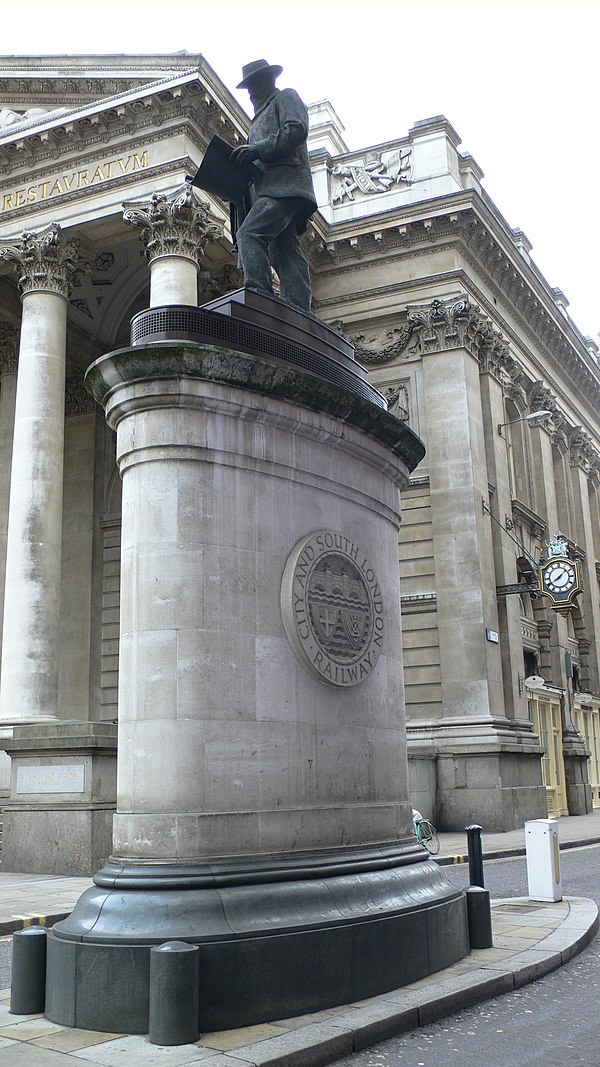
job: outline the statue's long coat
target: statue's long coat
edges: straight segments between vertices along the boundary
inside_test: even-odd
[[[293,89],[275,90],[256,113],[250,129],[248,143],[258,150],[261,174],[253,181],[255,196],[267,196],[276,198],[289,197],[297,198],[299,202],[299,233],[305,228],[307,219],[317,208],[306,143],[308,132],[308,112],[299,95]]]

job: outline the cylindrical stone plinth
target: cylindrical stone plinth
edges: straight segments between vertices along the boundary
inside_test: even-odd
[[[107,405],[108,422],[117,429],[117,455],[123,482],[118,798],[114,827],[114,857],[141,862],[183,862],[395,843],[410,833],[411,810],[407,798],[397,548],[401,485],[407,481],[408,468],[376,440],[321,413],[286,401],[200,378],[160,381],[152,373],[164,372],[165,351],[134,351],[134,364],[147,363],[147,378],[112,389]],[[379,583],[383,639],[379,659],[360,685],[331,685],[311,675],[296,656],[284,629],[280,605],[285,564],[301,538],[322,530],[333,552],[345,552]]]
[[[400,491],[424,450],[411,431],[370,401],[280,361],[192,342],[163,342],[122,350],[96,361],[87,382],[117,433],[117,455],[123,481],[118,786],[112,857],[70,916],[49,934],[47,1014],[56,1022],[117,1032],[145,1032],[148,1025],[148,959],[151,946],[175,939],[199,945],[199,1014],[205,1029],[229,1028],[294,1015],[389,990],[446,966],[469,951],[464,897],[414,841],[407,786],[398,575]],[[106,996],[94,994],[100,975]]]
[[[198,301],[198,265],[196,261],[183,255],[161,255],[151,260],[150,267],[150,307],[165,305],[177,304],[196,306]]]
[[[58,695],[58,651],[61,567],[66,321],[67,300],[64,296],[54,292],[33,290],[24,294],[15,410],[6,565],[0,706],[0,721],[14,723],[21,721],[38,721],[56,716]]]

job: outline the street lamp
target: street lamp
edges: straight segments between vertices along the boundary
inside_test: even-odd
[[[520,418],[509,421],[498,425],[498,432],[501,437],[503,437],[502,431],[505,426],[508,426],[525,421],[530,422],[538,421],[543,421],[552,416],[553,412],[543,409],[545,410],[538,410]]]

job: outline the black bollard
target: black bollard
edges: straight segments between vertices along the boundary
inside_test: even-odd
[[[478,886],[484,889],[484,883],[483,860],[481,835],[482,827],[476,824],[465,826],[465,831],[467,835],[467,843],[469,866],[469,881],[471,886]]]
[[[195,1042],[199,1036],[199,951],[197,946],[179,941],[171,941],[152,948],[150,952],[149,1021],[149,1041],[154,1044],[168,1046]]]
[[[468,924],[470,949],[492,948],[493,946],[490,892],[478,886],[470,886],[466,891]]]
[[[10,1013],[20,1015],[41,1014],[45,1009],[46,965],[46,948],[47,944],[46,929],[39,926],[31,926],[14,933],[12,961]]]

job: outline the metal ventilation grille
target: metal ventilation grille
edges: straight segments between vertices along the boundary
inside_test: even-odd
[[[387,405],[383,397],[367,382],[338,364],[332,359],[287,340],[279,335],[252,326],[215,312],[204,312],[200,309],[173,306],[147,310],[139,314],[131,322],[131,344],[135,345],[162,340],[188,340],[213,344],[222,343],[227,346],[250,354],[271,357],[305,370],[347,390],[384,409]]]

